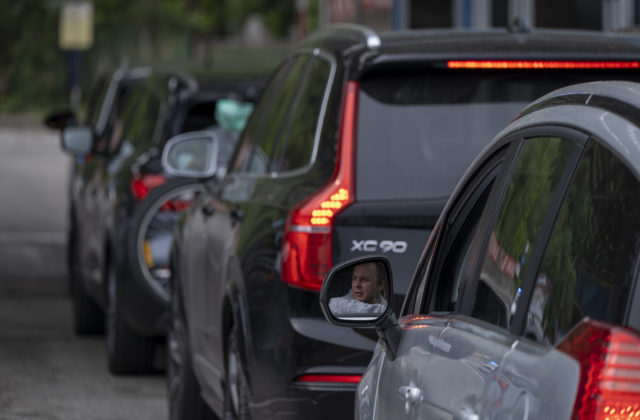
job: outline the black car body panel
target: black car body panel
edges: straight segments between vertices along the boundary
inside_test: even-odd
[[[227,379],[225,350],[231,334],[240,346],[242,369],[249,387],[249,406],[253,418],[351,418],[351,409],[333,403],[352,399],[357,375],[365,370],[377,337],[365,331],[343,331],[324,322],[316,288],[292,284],[282,268],[287,264],[283,244],[292,234],[314,230],[288,230],[295,212],[313,199],[320,188],[333,183],[341,169],[341,135],[353,124],[355,136],[351,167],[354,188],[350,192],[351,203],[332,220],[330,249],[333,264],[367,253],[383,253],[403,279],[396,289],[395,306],[399,309],[416,262],[442,208],[465,168],[502,126],[507,124],[530,100],[564,83],[602,78],[640,78],[637,70],[464,70],[447,68],[448,60],[640,60],[640,44],[632,37],[554,32],[511,34],[497,31],[484,34],[428,31],[414,34],[378,34],[361,27],[345,26],[322,31],[299,44],[288,59],[274,72],[241,139],[229,173],[218,188],[205,193],[187,215],[175,239],[176,265],[173,282],[183,291],[185,315],[194,370],[206,401],[219,415],[223,415]],[[306,164],[287,166],[298,157],[293,149],[285,160],[290,133],[305,128],[314,142]],[[297,114],[303,102],[285,100],[292,91],[311,95],[306,103],[316,107],[313,116]],[[324,66],[326,73],[312,84],[318,88],[311,93],[299,87]],[[358,113],[351,121],[344,111],[352,100]],[[441,125],[432,129],[415,130],[421,120]],[[480,118],[464,118],[480,108]],[[312,130],[301,122],[309,120],[318,126]],[[500,87],[513,81],[514,89]],[[205,216],[200,208],[213,209]]]
[[[134,334],[144,340],[164,339],[168,326],[169,290],[164,279],[168,277],[164,268],[150,273],[144,262],[146,258],[155,259],[154,264],[168,267],[169,246],[174,224],[181,208],[154,206],[147,194],[159,185],[181,188],[181,181],[164,173],[162,169],[160,151],[167,140],[181,133],[217,126],[215,110],[217,101],[230,98],[254,101],[262,85],[259,79],[235,80],[199,83],[190,75],[179,72],[145,69],[117,70],[104,94],[104,103],[94,122],[94,149],[88,156],[78,156],[71,183],[72,271],[77,272],[82,294],[74,302],[90,300],[110,316],[115,312],[108,309],[117,303],[117,315]],[[146,226],[151,232],[143,250],[135,239],[140,223],[151,208],[158,213]],[[218,155],[221,166],[225,165],[231,145]],[[132,372],[137,369],[135,363],[125,369],[112,368],[113,371]],[[112,292],[109,283],[118,283]],[[76,317],[91,314],[79,312]],[[235,142],[236,134],[228,140]],[[110,329],[107,321],[108,342]]]

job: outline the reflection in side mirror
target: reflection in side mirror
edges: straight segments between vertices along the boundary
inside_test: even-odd
[[[77,156],[83,156],[89,153],[92,149],[94,136],[93,135],[93,129],[88,126],[79,126],[75,127],[68,127],[63,130],[62,135],[62,147],[64,151]]]
[[[365,257],[338,265],[331,270],[324,281],[321,293],[321,304],[328,320],[336,325],[353,324],[364,327],[377,325],[390,310],[390,304],[392,293],[392,286],[390,269],[388,260],[383,257]]]
[[[216,172],[217,168],[218,151],[218,142],[214,133],[207,131],[199,131],[197,132],[191,132],[179,135],[169,140],[163,148],[162,159],[162,164],[165,171],[170,174],[178,176],[197,178],[205,178],[213,176]]]

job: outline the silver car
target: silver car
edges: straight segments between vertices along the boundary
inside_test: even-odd
[[[325,279],[320,299],[326,317],[331,323],[354,328],[375,326],[379,339],[376,351],[357,389],[355,418],[364,419],[640,419],[640,270],[640,84],[628,82],[595,82],[561,88],[530,104],[476,159],[454,191],[428,241],[419,262],[398,319],[394,313],[392,272],[384,255],[363,258],[336,265]],[[350,306],[341,301],[350,298],[360,301]]]

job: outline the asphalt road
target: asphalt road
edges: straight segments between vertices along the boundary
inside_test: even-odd
[[[66,292],[65,241],[67,205],[67,187],[70,159],[60,151],[57,133],[40,127],[36,122],[30,120],[0,117],[0,272],[0,420],[155,420],[167,418],[165,381],[163,374],[126,377],[110,375],[107,369],[104,336],[78,337],[72,332],[70,303]]]

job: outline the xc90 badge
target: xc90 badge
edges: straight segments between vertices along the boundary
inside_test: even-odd
[[[352,246],[350,250],[352,252],[360,251],[363,252],[379,252],[386,253],[390,252],[397,253],[404,253],[407,249],[407,242],[403,241],[397,241],[385,240],[381,241],[373,240],[352,240]]]

